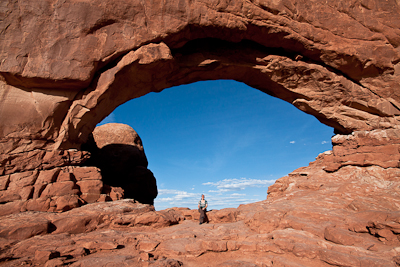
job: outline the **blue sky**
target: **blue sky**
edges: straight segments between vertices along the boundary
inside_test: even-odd
[[[205,194],[210,209],[223,209],[266,199],[268,186],[273,184],[275,180],[286,175],[299,167],[307,166],[320,153],[332,149],[330,138],[333,134],[333,129],[320,123],[317,119],[300,111],[292,105],[239,82],[226,80],[200,82],[166,89],[160,93],[152,93],[130,101],[120,106],[99,124],[114,122],[129,124],[141,137],[149,164],[148,168],[153,172],[156,178],[159,193],[155,201],[156,211],[172,207],[183,207],[196,208],[201,194]]]

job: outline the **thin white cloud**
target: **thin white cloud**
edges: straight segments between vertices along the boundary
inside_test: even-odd
[[[112,113],[110,114],[98,124],[101,125],[109,123],[115,123],[117,122],[116,117],[114,113]]]
[[[322,141],[321,144],[325,144],[329,142],[326,141]]]
[[[194,160],[187,158],[169,158],[168,163],[179,168],[186,169],[194,170],[198,172],[206,172],[213,173],[225,168],[230,159],[239,153],[252,145],[260,139],[262,138],[255,132],[249,130],[246,132],[241,132],[241,138],[237,138],[237,134],[232,134],[230,128],[225,128],[218,123],[214,126],[221,129],[224,133],[220,139],[213,148],[209,151],[208,156],[203,158]]]
[[[203,185],[207,185],[216,187],[220,190],[211,192],[219,192],[236,191],[243,190],[247,188],[248,187],[266,187],[270,185],[276,181],[274,180],[265,180],[253,179],[245,178],[241,178],[239,179],[225,179],[221,181],[203,183]]]
[[[174,201],[174,198],[170,197],[166,198],[164,198],[156,199],[160,202],[173,201]]]
[[[295,141],[290,141],[290,144],[295,144]]]
[[[183,207],[186,206],[193,206],[193,204],[197,205],[197,203],[200,198],[201,194],[197,193],[190,193],[185,191],[172,189],[160,189],[159,188],[158,193],[159,196],[164,195],[168,195],[165,197],[157,197],[155,200],[155,205],[160,206],[163,208],[177,206]]]
[[[221,207],[236,207],[242,204],[247,204],[257,202],[263,200],[259,198],[234,197],[216,197],[218,198],[212,197],[206,197],[207,200],[211,209],[215,208],[217,209]]]
[[[159,195],[165,195],[165,197],[157,197],[155,200],[155,205],[158,210],[164,209],[172,207],[188,207],[193,209],[197,209],[197,204],[201,197],[201,193],[189,193],[185,191],[172,189],[159,189]],[[228,194],[224,193],[232,190],[226,190],[223,194],[218,190],[213,190],[216,192],[206,193],[205,195],[207,200],[209,204],[209,209],[219,209],[229,207],[237,207],[242,204],[252,203],[263,200],[259,195],[252,195],[251,197],[247,197],[247,194],[243,193],[232,193]],[[238,180],[244,180],[242,179],[235,179]]]
[[[158,189],[158,195],[169,194],[177,194],[179,192],[183,192],[183,191],[171,189]]]
[[[189,193],[185,191],[170,189],[159,189],[158,192],[159,195],[176,195],[172,198],[175,200],[181,200],[185,198],[199,197],[197,196],[200,194],[194,193]]]
[[[245,194],[234,193],[229,196],[235,197],[239,197],[247,195]]]
[[[266,191],[265,187],[267,187],[275,182],[275,180],[265,180],[257,179],[242,178],[238,179],[225,179],[220,181],[203,183],[204,186],[212,186],[209,191],[205,193],[205,197],[209,204],[209,209],[219,209],[229,207],[237,207],[242,204],[252,203],[266,199]],[[192,209],[197,209],[197,205],[203,192],[198,189],[192,191],[192,187],[188,187],[187,191],[183,190],[169,189],[158,189],[159,195],[155,200],[155,206],[157,210],[173,207],[188,207]],[[254,190],[260,190],[265,193],[265,197],[261,192],[254,194]]]
[[[220,189],[218,190],[208,190],[208,192],[213,193],[223,193],[233,191],[230,189]]]

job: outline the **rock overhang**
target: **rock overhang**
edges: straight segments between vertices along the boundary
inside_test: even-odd
[[[0,67],[4,91],[23,90],[29,94],[39,92],[47,95],[47,99],[35,99],[33,103],[25,103],[38,113],[35,119],[28,122],[20,121],[2,133],[2,139],[14,138],[47,140],[46,146],[64,148],[79,147],[97,123],[119,105],[131,99],[152,91],[158,91],[171,86],[207,79],[235,79],[291,103],[342,133],[350,133],[355,130],[366,130],[391,128],[398,124],[396,116],[399,116],[398,72],[395,66],[399,61],[399,21],[396,15],[396,3],[369,3],[367,14],[364,9],[367,4],[353,3],[334,3],[309,5],[301,1],[264,2],[237,1],[233,2],[197,1],[166,2],[162,4],[153,2],[125,1],[96,3],[73,1],[55,5],[45,1],[34,12],[26,1],[12,2],[5,10],[5,25]],[[105,106],[99,82],[109,79],[109,87],[118,83],[119,89],[113,89],[111,100]],[[5,102],[3,113],[8,114],[16,106]],[[375,20],[376,25],[372,28],[365,16]],[[53,101],[53,108],[46,109],[42,107]],[[96,107],[96,102],[103,105],[102,109]],[[79,123],[82,119],[93,123]],[[6,49],[10,44],[14,49]],[[380,15],[384,10],[385,18]]]
[[[0,149],[6,161],[13,155],[37,150],[80,149],[96,125],[118,106],[131,99],[178,85],[204,80],[233,79],[291,103],[299,109],[314,116],[323,123],[334,128],[336,133],[347,134],[357,131],[367,131],[399,128],[400,104],[400,70],[398,5],[393,1],[384,4],[377,1],[368,3],[348,2],[339,4],[335,2],[309,4],[295,0],[275,2],[263,1],[189,1],[157,3],[153,2],[126,1],[97,3],[73,1],[50,5],[51,1],[44,1],[33,11],[27,1],[11,2],[3,9],[5,14],[0,67],[2,92]],[[375,21],[374,26],[367,19]]]

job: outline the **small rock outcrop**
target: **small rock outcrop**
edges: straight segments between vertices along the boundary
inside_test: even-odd
[[[142,142],[138,134],[128,125],[116,123],[110,123],[96,127],[89,139],[90,141],[82,147],[91,153],[91,157],[85,164],[98,167],[101,171],[103,182],[108,185],[114,187],[119,187],[123,190],[125,198],[131,198],[145,204],[153,204],[158,192],[155,178],[152,172],[147,169],[148,163],[144,151]]]
[[[40,211],[57,212],[66,211],[86,204],[100,201],[115,200],[123,198],[123,192],[120,188],[116,188],[109,186],[105,186],[99,169],[95,167],[88,167],[67,166],[63,167],[57,167],[47,170],[38,170],[28,171],[0,176],[0,215],[4,215],[27,211]]]
[[[25,163],[26,171],[18,172],[10,160],[2,171],[9,174],[0,176],[0,215],[4,215],[26,211],[40,211],[57,212],[66,211],[90,203],[116,200],[124,198],[131,198],[146,204],[153,204],[154,199],[157,195],[157,188],[155,178],[151,171],[147,169],[147,160],[140,137],[129,125],[112,123],[97,127],[93,133],[92,138],[84,146],[88,151],[83,152],[72,150],[61,153],[51,153],[31,154],[34,156],[27,159],[16,158],[12,159],[21,165]]]

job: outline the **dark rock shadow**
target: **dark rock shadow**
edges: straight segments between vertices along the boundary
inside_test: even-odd
[[[152,172],[147,167],[148,164],[147,159],[143,151],[133,145],[121,144],[109,144],[100,149],[96,145],[92,137],[81,149],[91,152],[92,155],[85,165],[98,167],[101,171],[104,184],[115,187],[121,187],[124,191],[124,198],[131,198],[145,204],[154,204],[154,200],[158,194],[156,180]]]

